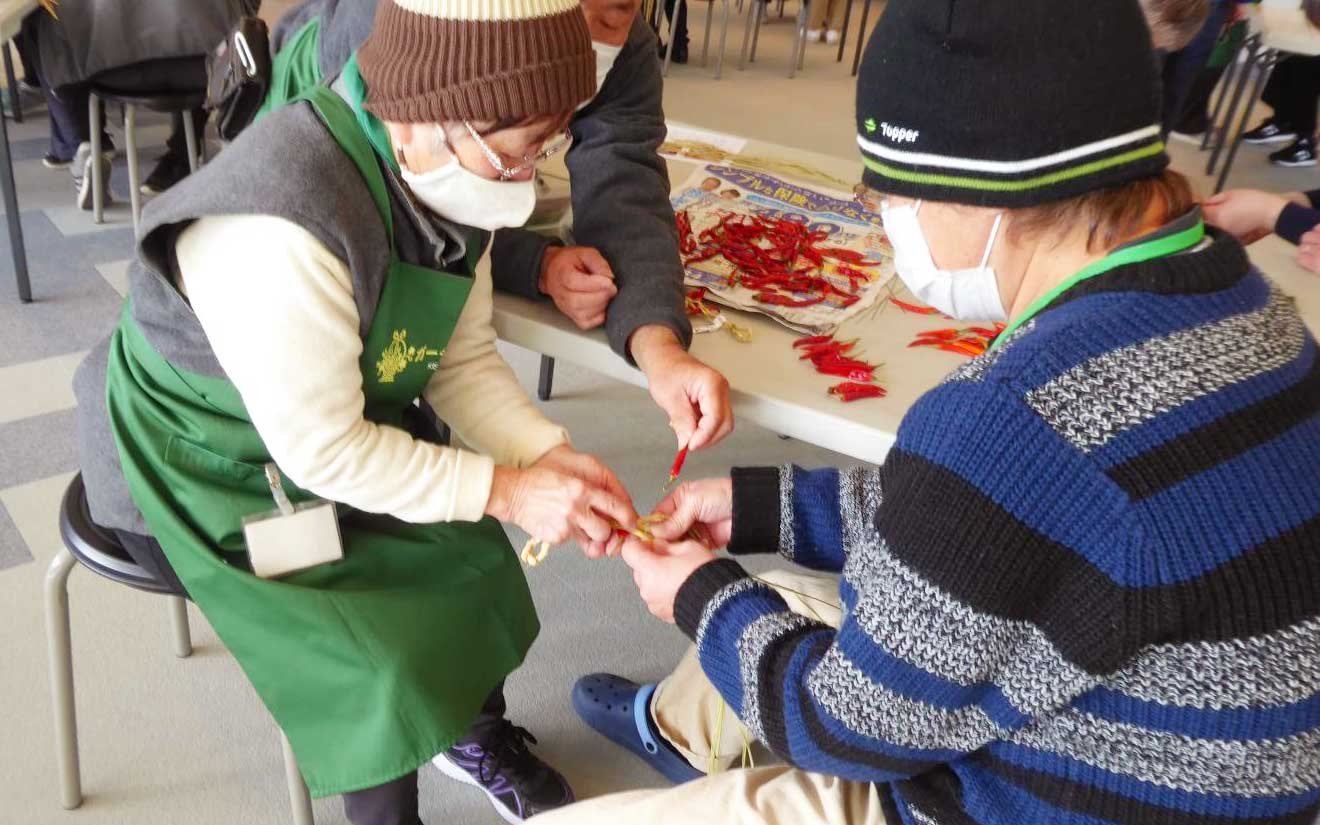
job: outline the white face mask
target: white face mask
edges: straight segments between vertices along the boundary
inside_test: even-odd
[[[523,226],[532,215],[537,201],[534,180],[501,182],[484,178],[464,168],[454,155],[449,162],[431,171],[418,175],[406,169],[401,170],[402,179],[416,198],[436,215],[452,222],[489,231]]]
[[[596,58],[596,93],[577,107],[579,111],[590,104],[600,92],[623,47],[611,45],[592,40],[592,45]]]
[[[886,205],[881,210],[883,225],[895,252],[895,264],[898,275],[916,297],[947,315],[960,320],[1007,320],[994,271],[988,264],[1002,220],[1002,213],[996,217],[980,266],[975,268],[955,271],[941,270],[936,267],[917,216],[921,200],[912,205],[891,208]]]

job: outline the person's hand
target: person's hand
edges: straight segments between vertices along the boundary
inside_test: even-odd
[[[717,443],[732,431],[734,424],[727,380],[721,374],[690,355],[681,345],[671,329],[655,325],[640,328],[630,336],[629,346],[634,359],[647,378],[650,393],[657,404],[667,415],[680,449],[685,445],[693,452]]]
[[[602,489],[627,506],[630,515],[629,519],[615,519],[627,529],[636,523],[636,514],[630,495],[614,473],[594,456],[578,452],[564,444],[552,450],[536,462],[534,466],[556,471],[581,480],[591,487]],[[582,534],[575,536],[590,559],[598,558],[603,555],[616,555],[623,541],[611,532],[610,538],[605,542],[592,541]]]
[[[714,547],[726,547],[731,539],[732,521],[732,481],[728,477],[687,482],[680,485],[655,507],[654,515],[667,517],[650,525],[651,533],[660,541],[680,541],[696,526],[700,526]]]
[[[581,329],[586,330],[601,326],[604,322],[608,305],[618,292],[611,267],[595,248],[548,246],[543,254],[538,284],[539,291],[551,297],[557,308]]]
[[[486,513],[502,521],[514,523],[536,539],[556,544],[575,538],[590,554],[593,547],[605,547],[613,535],[611,519],[627,526],[636,523],[632,505],[602,487],[591,485],[579,478],[549,467],[537,466],[521,469],[501,465],[496,467]]]
[[[716,558],[714,552],[697,542],[688,542],[665,546],[661,544],[649,545],[636,539],[630,539],[623,545],[623,558],[633,572],[634,581],[643,600],[652,614],[665,622],[674,623],[674,602],[681,587],[696,570]]]
[[[1320,274],[1320,225],[1305,233],[1300,240],[1298,251],[1296,257],[1298,264],[1310,272]]]
[[[1206,221],[1236,237],[1244,244],[1251,244],[1272,233],[1281,212],[1287,203],[1286,197],[1256,190],[1232,190],[1210,197],[1203,204]]]

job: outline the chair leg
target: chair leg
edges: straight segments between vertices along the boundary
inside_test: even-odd
[[[19,124],[23,123],[23,115],[21,99],[14,70],[11,49],[12,41],[3,44],[0,48],[3,48],[3,61],[7,86],[10,98],[13,121]]]
[[[1200,146],[1200,151],[1207,151],[1217,131],[1223,109],[1237,73],[1242,68],[1240,60],[1245,46],[1245,40],[1236,47],[1229,60],[1220,81],[1219,88],[1207,128],[1203,134]]]
[[[281,730],[281,738],[287,785],[289,792],[294,825],[314,825],[314,820],[310,796],[288,739]]]
[[[723,9],[719,47],[719,51],[715,76],[717,80],[722,78],[729,21],[731,0],[723,0]]]
[[[1242,97],[1248,85],[1259,54],[1260,36],[1252,35],[1244,46],[1247,52],[1245,63],[1240,68],[1239,77],[1234,89],[1222,126],[1218,129],[1216,142],[1207,164],[1206,174],[1212,176],[1215,172],[1230,135],[1233,123],[1237,116]]]
[[[171,622],[174,640],[174,651],[176,656],[180,658],[188,658],[193,651],[190,635],[190,630],[186,599],[176,596],[168,596],[170,606]]]
[[[743,71],[747,65],[752,30],[755,24],[756,10],[760,0],[752,0],[752,6],[748,10],[744,23],[744,30],[738,65],[738,70]]]
[[[196,172],[198,167],[198,137],[196,133],[194,124],[190,113],[184,112],[182,118],[184,125],[186,143],[190,172]]]
[[[1231,145],[1213,194],[1218,194],[1223,191],[1237,154],[1242,143],[1242,138],[1247,130],[1256,105],[1262,95],[1265,86],[1277,62],[1278,52],[1268,51],[1258,60],[1259,74],[1236,131],[1231,140]]]
[[[99,224],[103,223],[104,217],[104,187],[106,183],[103,179],[102,170],[100,159],[102,149],[101,142],[101,110],[102,102],[96,94],[89,94],[89,113],[91,148],[90,164],[92,173],[93,213],[94,223]]]
[[[706,67],[708,63],[708,55],[714,10],[715,0],[708,0],[705,21],[703,40],[701,63],[702,68]]]
[[[768,4],[769,0],[757,1],[755,5],[757,10],[756,14],[755,23],[753,27],[751,48],[748,60],[749,64],[755,62],[759,41],[759,32],[763,21],[768,11]]]
[[[662,75],[666,77],[668,76],[673,54],[675,47],[674,34],[675,36],[677,18],[681,15],[685,0],[674,0],[673,12],[670,17],[667,39],[666,52]]]
[[[851,72],[851,76],[856,77],[858,74],[860,61],[866,41],[867,27],[871,5],[871,0],[864,0],[862,14],[854,56],[853,64]]]
[[[56,555],[48,569],[45,582],[45,605],[47,629],[49,675],[51,687],[61,804],[64,809],[75,809],[81,805],[82,800],[72,662],[71,638],[67,581],[77,561],[67,548],[62,548]]]
[[[546,401],[550,399],[553,387],[553,380],[555,363],[554,359],[542,354],[540,362],[540,369],[537,394],[540,401]]]
[[[135,131],[136,121],[136,107],[131,104],[125,104],[124,111],[125,148],[127,157],[132,217],[135,238],[140,223],[141,211],[140,170]]]

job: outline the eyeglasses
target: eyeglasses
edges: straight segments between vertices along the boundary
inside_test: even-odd
[[[564,150],[572,142],[571,132],[566,129],[556,137],[545,144],[535,155],[524,154],[522,163],[512,167],[506,166],[499,153],[489,146],[470,122],[465,120],[463,123],[469,134],[476,143],[493,169],[499,173],[500,180],[506,181],[516,177],[532,168],[538,163],[547,159]]]

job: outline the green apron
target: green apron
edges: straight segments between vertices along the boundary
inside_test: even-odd
[[[319,17],[313,17],[291,36],[276,55],[272,63],[271,84],[264,101],[255,118],[254,122],[272,111],[303,96],[306,91],[319,84],[322,78],[319,60]]]
[[[525,576],[498,522],[415,524],[338,506],[345,558],[277,580],[262,580],[250,574],[241,525],[243,517],[275,509],[263,468],[270,457],[231,382],[186,372],[155,353],[126,307],[111,342],[107,394],[111,425],[132,496],[184,586],[243,669],[291,742],[311,792],[316,797],[373,787],[410,773],[461,737],[492,689],[521,663],[539,628]],[[423,389],[447,344],[472,286],[470,271],[481,250],[472,250],[463,276],[406,264],[394,255],[360,364],[368,419],[393,426]],[[327,87],[317,87],[306,96],[366,180],[391,238],[393,225],[384,181],[371,147],[351,107]],[[294,503],[312,498],[307,492],[285,485]]]

